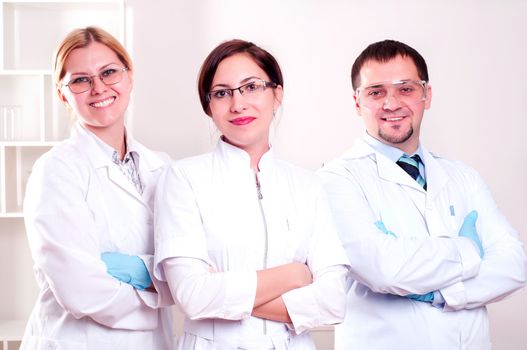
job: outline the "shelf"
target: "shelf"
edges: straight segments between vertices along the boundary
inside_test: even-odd
[[[41,112],[41,91],[43,87],[43,77],[39,75],[30,75],[24,74],[19,76],[9,75],[0,75],[0,119],[2,122],[0,125],[0,141],[7,141],[13,138],[20,140],[37,140],[41,141],[41,136],[39,131],[41,127],[41,122],[40,118]],[[10,130],[4,131],[6,127],[3,122],[6,114],[10,112],[10,109],[16,109],[16,125],[15,130]],[[12,128],[8,124],[6,128]]]
[[[3,184],[0,194],[3,194],[1,210],[1,217],[21,217],[23,203],[23,199],[25,195],[25,188],[34,163],[41,155],[50,149],[50,146],[37,145],[33,146],[2,146],[2,159],[5,164],[11,165],[2,169],[4,176]]]
[[[43,70],[50,69],[52,64],[52,54],[58,44],[68,32],[76,28],[93,25],[102,27],[120,40],[124,39],[124,26],[120,20],[116,20],[123,11],[124,1],[105,1],[95,0],[93,1],[2,1],[3,9],[3,69],[14,70]],[[45,29],[45,35],[41,35],[35,40],[38,31]]]
[[[51,148],[51,147],[60,143],[59,141],[42,141],[44,142],[36,141],[0,141],[0,146],[7,147],[47,147]]]
[[[22,340],[24,333],[25,328],[27,321],[25,320],[0,320],[0,341],[18,341]]]
[[[51,142],[64,139],[68,134],[71,127],[72,120],[66,108],[56,95],[51,75],[46,73],[31,72],[27,71],[19,74],[0,72],[0,142],[21,141]]]
[[[0,218],[6,218],[4,219],[11,218],[22,218],[24,217],[23,212],[14,212],[12,213],[0,213]]]

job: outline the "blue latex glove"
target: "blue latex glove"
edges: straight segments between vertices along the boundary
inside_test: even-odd
[[[468,214],[467,214],[461,227],[459,231],[459,236],[465,237],[471,239],[479,249],[480,257],[483,257],[484,253],[483,247],[480,239],[477,233],[476,226],[476,221],[478,217],[477,211],[472,211]]]
[[[128,283],[137,289],[142,290],[149,288],[152,282],[148,271],[142,259],[137,256],[128,255],[115,252],[106,252],[101,254],[101,258],[107,267],[107,272],[112,276],[122,282]]]
[[[434,300],[434,292],[429,292],[423,295],[413,294],[408,295],[405,297],[416,301],[432,303]]]
[[[383,222],[379,220],[374,223],[377,228],[381,231],[386,234],[394,237],[397,238],[397,237],[393,232],[388,230],[385,226]]]

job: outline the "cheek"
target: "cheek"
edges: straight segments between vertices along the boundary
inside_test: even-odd
[[[68,106],[75,111],[79,111],[79,109],[81,109],[83,105],[82,100],[82,96],[80,96],[70,95],[65,98],[65,102],[67,106]]]

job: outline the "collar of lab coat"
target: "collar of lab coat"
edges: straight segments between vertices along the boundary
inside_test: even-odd
[[[229,167],[234,171],[247,171],[247,169],[252,170],[250,167],[250,157],[248,153],[242,149],[232,145],[224,141],[222,136],[218,142],[217,146],[216,151],[220,157],[224,159],[228,159],[229,163]],[[274,153],[271,146],[269,146],[269,150],[263,154],[258,164],[259,172],[265,172],[272,167],[275,161]]]
[[[343,159],[356,159],[365,157],[369,157],[377,163],[379,177],[388,181],[411,187],[417,190],[427,194],[427,199],[433,199],[444,187],[449,180],[449,176],[438,161],[436,156],[429,152],[426,148],[421,145],[421,152],[426,170],[427,192],[415,181],[408,176],[395,162],[376,150],[363,139],[358,139],[352,148],[345,153]]]
[[[112,159],[97,143],[98,141],[97,136],[85,128],[79,122],[76,122],[71,134],[71,139],[79,145],[78,148],[90,161],[95,169],[107,168],[108,177],[114,183],[138,200],[144,203],[143,198],[152,190],[151,181],[151,177],[154,172],[163,168],[164,163],[162,159],[134,139],[130,132],[127,131],[127,147],[140,155],[140,160],[137,166],[140,178],[144,186],[143,195],[141,195],[134,186],[118,168],[113,163]]]

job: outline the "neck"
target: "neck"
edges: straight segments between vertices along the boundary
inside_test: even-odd
[[[97,137],[117,151],[121,160],[123,159],[126,152],[125,131],[124,124],[115,124],[110,127],[96,127],[89,125],[83,124],[84,128],[85,127],[97,136]]]
[[[262,156],[269,150],[269,146],[267,144],[266,146],[250,148],[251,149],[245,148],[243,149],[249,154],[250,158],[250,165],[251,169],[255,172],[259,172],[259,164]]]
[[[416,143],[406,144],[401,144],[399,145],[395,144],[391,146],[393,146],[400,149],[401,150],[406,154],[409,155],[411,155],[417,151],[418,147],[418,142],[414,142]]]
[[[258,172],[259,170],[259,163],[261,158],[269,149],[269,144],[267,139],[263,142],[258,143],[249,145],[242,145],[234,143],[229,140],[225,137],[223,137],[223,140],[228,143],[245,151],[249,155],[250,159],[250,166],[253,171]]]

